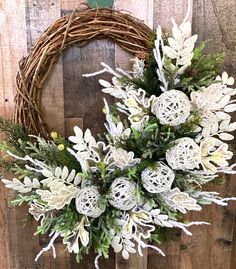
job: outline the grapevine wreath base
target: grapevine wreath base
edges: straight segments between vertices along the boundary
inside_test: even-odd
[[[55,132],[51,133],[51,139],[46,140],[40,136],[29,135],[27,130],[23,126],[4,119],[0,119],[0,129],[6,132],[6,140],[0,147],[6,153],[1,162],[4,172],[13,172],[16,177],[11,180],[3,179],[5,186],[15,191],[14,205],[29,204],[29,216],[39,222],[36,234],[50,233],[51,241],[37,256],[36,261],[46,250],[52,250],[55,257],[54,240],[60,236],[68,251],[75,253],[78,261],[93,248],[98,255],[95,261],[95,267],[99,268],[97,259],[101,256],[108,258],[110,246],[117,253],[121,253],[124,259],[128,259],[130,254],[138,252],[141,257],[143,248],[152,248],[162,255],[165,255],[157,245],[168,239],[173,239],[171,231],[178,228],[191,235],[187,228],[193,225],[209,224],[203,221],[197,222],[189,222],[184,215],[189,211],[200,211],[203,205],[214,203],[225,207],[228,201],[236,198],[221,198],[217,192],[203,190],[205,183],[219,184],[222,180],[222,174],[235,174],[234,168],[236,164],[228,164],[233,155],[226,142],[235,139],[231,132],[236,130],[236,123],[231,123],[231,113],[236,111],[235,101],[230,98],[236,94],[236,89],[231,87],[235,80],[224,71],[220,77],[216,75],[222,61],[222,54],[203,56],[204,44],[194,49],[197,35],[191,36],[191,26],[186,17],[179,27],[173,19],[172,33],[165,38],[160,27],[157,28],[156,35],[150,54],[141,59],[136,56],[133,60],[133,70],[129,72],[120,69],[114,70],[102,62],[103,70],[84,76],[89,77],[106,71],[113,75],[112,82],[100,80],[103,92],[116,97],[116,103],[111,106],[104,99],[106,119],[105,125],[107,132],[95,138],[88,129],[84,132],[78,127],[74,127],[74,136],[69,137],[69,141],[61,137]],[[95,27],[91,36],[102,34],[112,34],[95,25],[96,20],[109,26],[111,18],[116,19],[115,24],[125,24],[124,19],[134,26],[125,26],[129,34],[121,43],[125,46],[131,44],[139,50],[147,51],[147,38],[152,33],[129,16],[107,10],[94,10],[83,13],[73,13],[69,19],[63,18],[50,27],[33,48],[29,56],[23,61],[17,78],[19,92],[17,102],[33,108],[31,124],[23,115],[22,122],[32,127],[32,131],[43,131],[32,95],[36,88],[41,86],[46,73],[58,55],[68,40],[77,41],[75,37],[78,28],[77,19],[82,24],[80,34],[87,33],[88,27]],[[40,53],[42,40],[52,41],[59,40],[56,46],[48,46]],[[33,68],[27,75],[21,76],[22,70]],[[23,88],[27,94],[18,100]],[[112,29],[115,37],[122,30]],[[18,105],[16,110],[18,114],[23,113]],[[53,28],[60,24],[59,31]],[[61,34],[62,27],[66,34]]]

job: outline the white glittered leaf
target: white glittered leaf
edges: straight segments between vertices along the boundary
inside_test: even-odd
[[[79,185],[82,180],[82,178],[77,174],[75,178],[74,183],[75,186]]]
[[[168,42],[171,48],[172,48],[177,51],[180,50],[181,46],[181,44],[174,39],[172,38],[168,38]]]
[[[109,82],[102,79],[99,80],[100,85],[101,85],[106,88],[110,87],[111,85]]]
[[[194,35],[184,41],[184,46],[186,47],[190,46],[194,46],[194,45],[197,40],[198,36],[196,35]]]
[[[86,129],[86,130],[84,134],[84,139],[88,144],[90,142],[92,134],[91,136],[91,132],[90,129]]]
[[[204,128],[203,128],[202,132],[202,136],[205,137],[206,137],[210,136],[211,132],[211,129],[206,127]]]
[[[231,132],[236,130],[236,122],[229,124],[228,128],[228,132],[229,130]]]
[[[77,126],[76,127],[75,125],[74,130],[76,137],[82,139],[83,135],[83,131],[81,130],[82,129]]]
[[[220,129],[223,130],[228,129],[228,127],[230,123],[230,119],[226,119],[228,120],[223,120],[220,124]]]
[[[68,177],[69,173],[69,171],[67,167],[65,166],[64,166],[62,171],[62,175],[61,176],[62,180],[64,180]]]
[[[56,177],[60,177],[62,173],[62,169],[59,167],[58,166],[55,170],[55,175]]]
[[[176,59],[178,56],[177,52],[175,50],[168,46],[164,46],[163,48],[163,52],[165,55],[171,59]]]
[[[234,139],[234,136],[228,133],[220,133],[219,136],[220,139],[229,141]]]
[[[35,190],[36,189],[40,188],[40,184],[37,178],[33,178],[32,182],[32,186]]]
[[[230,115],[229,115],[226,113],[221,111],[217,111],[216,114],[218,119],[221,120],[227,120],[231,118]]]
[[[182,30],[182,34],[184,38],[188,37],[191,33],[191,25],[190,21],[188,21],[182,25],[181,26]]]
[[[214,134],[218,132],[219,126],[218,122],[214,123],[213,123],[211,127],[211,133]]]
[[[222,107],[226,106],[229,102],[230,100],[230,95],[225,95],[220,101],[219,103],[221,106]]]
[[[42,172],[41,172],[44,177],[48,178],[49,177],[53,177],[54,176],[52,172],[48,170],[42,170]]]
[[[180,60],[179,58],[178,65],[185,65],[190,64],[193,56],[193,53],[192,53],[188,55],[184,57],[183,56]]]
[[[74,169],[70,172],[70,173],[66,180],[68,183],[72,182],[75,176],[76,172]]]
[[[25,177],[23,182],[26,187],[31,187],[32,185],[32,183],[29,177]]]
[[[183,38],[182,34],[176,23],[174,23],[174,25],[172,29],[172,34],[174,38],[176,41],[180,41],[181,42]]]
[[[230,113],[236,111],[236,104],[230,104],[226,106],[225,105],[224,110],[225,112]]]
[[[130,259],[129,258],[129,252],[124,248],[122,251],[122,257],[126,260]]]

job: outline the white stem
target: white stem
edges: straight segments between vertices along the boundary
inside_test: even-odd
[[[187,11],[185,17],[183,21],[183,24],[187,22],[189,19],[190,21],[191,7],[192,6],[191,3],[193,1],[189,0],[188,1]]]
[[[35,165],[43,169],[47,168],[47,166],[42,162],[37,160],[33,160],[30,156],[26,155],[25,157],[20,157],[14,154],[9,151],[7,151],[7,154],[12,157],[16,159],[25,161],[29,161]]]
[[[98,262],[99,258],[103,255],[99,254],[98,254],[95,259],[94,262],[95,268],[98,269],[99,269],[99,265]]]
[[[116,68],[117,71],[125,76],[126,76],[131,79],[132,79],[132,76],[129,75],[129,73],[120,68]]]

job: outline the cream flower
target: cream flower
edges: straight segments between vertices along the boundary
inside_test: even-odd
[[[63,243],[67,245],[67,248],[70,253],[78,253],[79,251],[79,239],[84,247],[86,247],[88,245],[89,241],[89,233],[90,232],[86,231],[85,226],[90,226],[89,222],[87,218],[88,217],[83,216],[80,222],[69,236],[65,239],[64,237],[63,242]]]
[[[130,151],[131,152],[128,152],[125,150],[121,148],[112,148],[110,158],[114,159],[113,160],[113,164],[118,167],[122,169],[124,169],[128,167],[131,167],[140,162],[140,159],[138,158],[134,158],[134,153]]]
[[[152,103],[156,100],[156,96],[152,96],[149,98],[146,97],[146,93],[143,89],[139,89],[136,91],[134,90],[127,93],[127,97],[124,101],[126,107],[130,114],[128,118],[130,120],[131,124],[132,127],[138,130],[142,130],[144,126],[144,125],[149,119],[149,113],[151,109]]]
[[[201,151],[201,163],[205,172],[208,174],[214,174],[218,171],[216,165],[221,168],[224,167],[228,166],[230,164],[226,161],[231,159],[233,155],[232,151],[228,151],[228,145],[219,140],[215,138],[207,138],[201,143],[200,147]]]

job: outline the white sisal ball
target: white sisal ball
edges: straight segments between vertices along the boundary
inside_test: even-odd
[[[173,126],[177,126],[185,122],[190,115],[191,104],[187,95],[180,91],[176,90],[170,90],[161,94],[157,99],[157,101],[153,104],[152,109],[152,113],[156,115],[156,116],[159,120],[161,124]]]
[[[121,210],[129,210],[133,208],[136,204],[135,193],[135,185],[129,181],[125,177],[121,177],[116,179],[115,179],[110,188],[111,192],[111,197],[109,200],[110,204],[116,208],[120,209]]]
[[[151,193],[160,193],[170,189],[175,177],[175,173],[168,166],[162,162],[158,162],[155,164],[157,164],[156,168],[147,167],[141,174],[141,177],[143,185],[146,190]]]
[[[79,213],[83,215],[95,218],[99,217],[105,210],[105,206],[98,206],[98,200],[100,197],[100,195],[96,187],[94,186],[88,186],[90,187],[85,187],[81,189],[76,198],[76,208]]]
[[[201,160],[201,156],[200,147],[195,143],[193,139],[186,137],[179,139],[175,141],[175,144],[171,149],[167,150],[166,155],[166,159],[170,167],[175,170],[191,170],[195,168],[199,168],[199,165]]]

